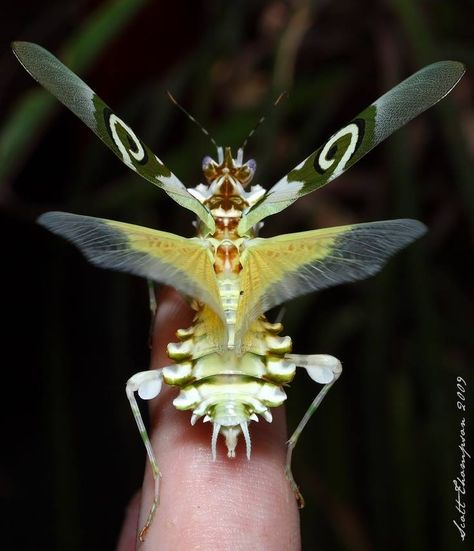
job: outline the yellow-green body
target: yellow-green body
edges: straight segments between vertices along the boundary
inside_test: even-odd
[[[241,185],[253,175],[241,166],[236,166],[228,148],[220,164],[210,161],[207,170],[210,179],[208,190],[213,190],[208,199],[201,197],[213,216],[216,230],[212,236],[206,235],[208,229],[201,224],[199,238],[206,239],[209,244],[209,253],[216,278],[218,292],[224,320],[219,320],[207,305],[197,300],[191,301],[196,313],[192,326],[177,332],[178,342],[168,344],[168,355],[176,363],[163,369],[163,379],[167,384],[178,386],[181,390],[173,403],[178,410],[193,410],[192,423],[201,417],[214,424],[213,452],[215,456],[215,441],[219,429],[225,436],[229,456],[234,456],[238,436],[244,429],[247,445],[247,455],[250,456],[250,440],[246,426],[252,420],[257,420],[257,415],[262,415],[268,422],[272,419],[270,408],[281,406],[287,397],[282,385],[292,381],[297,365],[285,359],[285,355],[291,352],[291,339],[287,336],[279,336],[283,328],[281,323],[269,323],[263,314],[250,324],[239,344],[236,343],[236,327],[240,298],[251,290],[242,281],[241,276],[246,254],[246,248],[255,238],[253,234],[243,237],[236,231],[243,209],[250,206],[252,199],[259,195],[259,189],[255,190],[243,202]],[[220,345],[216,346],[216,333],[221,335]]]

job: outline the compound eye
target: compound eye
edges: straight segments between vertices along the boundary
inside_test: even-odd
[[[254,175],[257,167],[256,161],[253,159],[249,159],[246,164],[249,169],[252,176]]]
[[[214,163],[213,159],[209,156],[205,156],[202,161],[202,170],[204,171],[210,168]]]

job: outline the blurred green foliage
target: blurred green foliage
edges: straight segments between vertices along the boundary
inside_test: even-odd
[[[38,135],[52,113],[58,106],[58,102],[48,93],[40,87],[26,93],[20,98],[2,127],[0,137],[0,182],[8,180],[15,175],[16,168],[25,162],[25,153],[29,152]],[[101,5],[84,22],[83,26],[68,38],[66,43],[58,55],[73,71],[80,73],[86,70],[103,50],[143,4],[146,0],[112,0]]]
[[[346,371],[319,411],[295,452],[295,472],[308,504],[302,513],[303,549],[392,550],[456,549],[461,543],[451,520],[455,518],[453,480],[459,467],[455,378],[460,375],[470,381],[468,363],[472,332],[472,304],[467,296],[472,279],[465,266],[473,231],[472,151],[474,142],[471,68],[474,60],[468,3],[390,1],[346,3],[298,1],[173,3],[119,0],[81,4],[79,9],[56,19],[61,25],[46,24],[50,12],[35,16],[33,28],[14,12],[5,38],[35,40],[57,54],[109,102],[185,183],[192,187],[200,180],[200,158],[212,152],[210,144],[165,98],[167,88],[209,129],[219,143],[237,146],[283,88],[290,96],[261,127],[246,151],[258,161],[257,183],[269,187],[371,101],[423,65],[441,59],[458,59],[468,64],[468,75],[448,99],[409,125],[337,181],[268,221],[263,236],[347,223],[408,216],[421,218],[431,230],[426,238],[395,258],[377,278],[293,301],[285,314],[286,334],[294,336],[295,352],[331,353],[342,359]],[[4,255],[2,309],[8,324],[3,341],[9,359],[4,368],[4,387],[23,392],[6,400],[3,418],[10,420],[3,436],[8,448],[2,458],[3,501],[11,539],[26,548],[75,549],[112,548],[127,499],[139,485],[144,455],[123,394],[124,381],[147,364],[147,303],[145,283],[131,277],[94,270],[70,246],[45,234],[32,223],[40,212],[54,208],[135,222],[191,236],[190,215],[125,169],[88,130],[28,80],[18,65],[9,59],[0,129],[0,205]],[[316,391],[298,377],[289,393],[289,425],[294,427]],[[49,2],[50,11],[66,9],[58,2]]]

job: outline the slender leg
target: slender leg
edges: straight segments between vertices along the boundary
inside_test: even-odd
[[[145,524],[139,534],[139,538],[143,543],[147,531],[151,524],[159,502],[160,484],[161,475],[149,437],[146,429],[134,394],[137,390],[141,399],[151,399],[157,396],[161,390],[162,380],[162,374],[161,369],[140,372],[131,377],[128,381],[126,387],[126,392],[132,411],[134,417],[147,452],[148,458],[151,465],[155,488],[154,489],[154,500],[150,510]]]
[[[147,280],[149,296],[150,320],[149,337],[148,341],[149,343],[149,347],[151,350],[152,344],[154,324],[157,308],[157,303],[155,291],[155,283],[151,280]]]
[[[282,322],[286,312],[286,308],[285,306],[281,306],[279,310],[274,322],[275,323],[280,323]]]
[[[292,454],[298,440],[302,432],[312,416],[330,389],[342,372],[342,366],[338,359],[331,356],[323,355],[316,355],[306,356],[287,354],[286,359],[294,362],[297,366],[305,368],[312,379],[324,385],[314,399],[288,441],[288,445],[285,469],[285,474],[295,495],[299,508],[304,508],[304,499],[294,479],[291,468]]]

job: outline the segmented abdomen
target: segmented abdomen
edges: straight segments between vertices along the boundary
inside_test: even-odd
[[[270,324],[263,315],[252,324],[247,336],[247,341],[252,349],[239,356],[232,348],[222,353],[215,352],[198,357],[194,355],[194,326],[199,325],[199,312],[192,327],[186,330],[180,330],[177,335],[181,342],[168,347],[168,355],[177,363],[163,369],[164,382],[180,387],[181,391],[173,403],[178,410],[193,410],[193,421],[202,416],[216,423],[227,426],[239,425],[261,415],[267,420],[271,420],[270,408],[280,406],[287,399],[282,385],[291,381],[295,373],[295,365],[284,359],[285,354],[291,351],[291,341],[289,337],[278,337],[282,329],[282,324]]]

